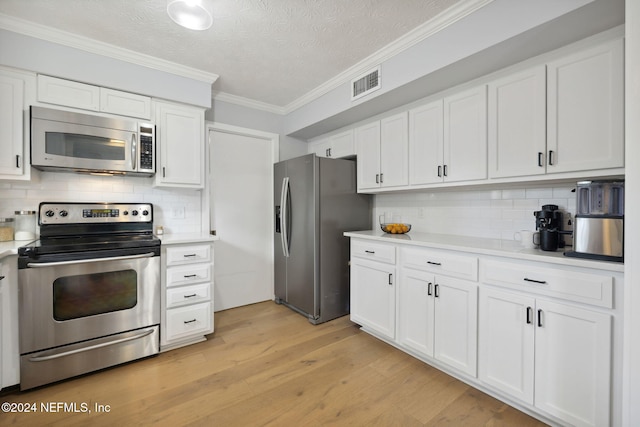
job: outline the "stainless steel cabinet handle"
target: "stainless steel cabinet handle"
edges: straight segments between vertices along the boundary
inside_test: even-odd
[[[289,177],[285,177],[282,182],[281,193],[281,227],[282,231],[281,236],[281,240],[283,255],[288,258],[290,254],[289,251],[289,232],[290,228],[289,223],[289,212],[288,208],[289,200]]]
[[[68,356],[79,353],[122,343],[142,338],[148,336],[155,331],[151,329],[132,336],[98,344],[91,346],[60,353],[43,356],[34,356],[29,359],[32,362],[41,362]]]
[[[540,284],[545,284],[548,282],[544,281],[543,281],[527,278],[526,277],[522,280],[529,282]]]
[[[55,266],[61,266],[79,264],[102,262],[128,260],[152,257],[156,254],[153,252],[143,254],[126,256],[87,259],[66,261],[55,262],[35,263],[27,263],[27,267],[32,268],[41,268]]]
[[[137,143],[136,136],[137,135],[133,134],[131,140],[131,168],[132,170],[136,170],[137,150]]]

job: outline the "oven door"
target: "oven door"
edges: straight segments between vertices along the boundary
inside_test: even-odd
[[[20,353],[24,354],[158,324],[160,323],[160,258],[157,251],[147,248],[143,251],[139,248],[113,257],[47,262],[42,260],[28,262],[25,268],[19,269],[19,301]]]

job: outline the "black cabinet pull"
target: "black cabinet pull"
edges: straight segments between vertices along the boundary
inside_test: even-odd
[[[380,182],[379,177],[380,179],[380,175],[378,174],[376,174],[376,184],[379,184]]]
[[[430,281],[428,284],[427,292],[428,296],[431,296],[432,294],[432,285],[433,285]]]
[[[371,254],[375,254],[375,251],[367,250],[365,250],[365,253]]]
[[[385,174],[381,173],[380,174],[380,183],[381,183],[385,182],[383,180],[383,175]]]
[[[162,167],[162,175],[164,179],[166,176],[166,172],[165,174],[166,170],[165,167]]]
[[[196,294],[192,294],[188,295],[184,295],[184,298],[189,298],[196,297]]]
[[[388,276],[388,284],[390,285],[394,284],[392,282],[392,273],[389,273]]]
[[[442,172],[441,174],[442,167],[443,166],[439,165],[437,171],[437,175],[438,177],[442,177]]]
[[[538,165],[539,167],[543,167],[544,166],[543,163],[543,159],[542,161],[543,154],[542,152],[538,152]]]
[[[182,277],[187,278],[192,278],[196,277],[196,274],[191,274],[189,275],[185,275]]]
[[[184,324],[195,323],[196,321],[196,319],[194,319],[187,321],[183,321]]]
[[[533,311],[532,307],[527,307],[526,310],[526,322],[527,324],[531,324],[532,322],[532,311]]]
[[[553,155],[554,151],[553,150],[549,150],[549,154],[548,163],[549,165],[553,165]]]
[[[427,264],[438,266],[441,266],[441,263],[437,262],[427,261]]]
[[[20,155],[16,155],[16,168],[20,168],[21,167],[20,162]]]
[[[443,168],[443,174],[445,178],[447,175],[447,165],[444,165]]]
[[[188,258],[192,257],[196,257],[196,254],[186,254],[184,255],[183,256],[183,257]]]
[[[548,282],[544,281],[543,281],[532,279],[526,277],[522,280],[526,281],[539,284],[545,284]]]
[[[437,299],[439,296],[439,285],[437,284],[435,284],[434,291],[434,295]]]
[[[5,277],[6,276],[0,276],[0,280],[3,280]]]
[[[542,327],[542,311],[543,310],[539,309],[537,311],[537,325],[538,327]]]

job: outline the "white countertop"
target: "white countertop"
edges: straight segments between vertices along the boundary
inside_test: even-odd
[[[5,257],[13,255],[17,255],[17,250],[18,248],[27,244],[33,240],[27,240],[25,241],[12,241],[0,242],[0,260]]]
[[[219,240],[219,237],[205,233],[173,233],[169,234],[165,234],[157,236],[162,240],[162,244],[180,244],[184,243],[205,242],[210,242]]]
[[[381,231],[371,230],[364,231],[344,232],[345,236],[349,237],[366,239],[397,244],[403,244],[468,252],[477,254],[490,255],[562,265],[591,268],[616,272],[624,272],[624,263],[600,261],[564,256],[562,250],[552,252],[542,251],[538,249],[527,249],[522,247],[519,242],[509,240],[491,239],[451,235],[411,232],[402,235],[385,233]]]

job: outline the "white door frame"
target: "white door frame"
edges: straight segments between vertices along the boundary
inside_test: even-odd
[[[215,131],[220,132],[263,139],[271,144],[272,164],[279,162],[279,147],[280,135],[268,132],[215,122],[207,122],[206,127],[207,143],[205,149],[206,175],[204,190],[202,194],[202,218],[203,230],[207,233],[211,233],[211,223],[210,219],[211,213],[211,187],[210,183],[211,177],[211,168],[210,159],[212,142],[210,136],[211,131]],[[269,257],[271,260],[271,270],[273,273],[274,251],[274,245],[271,241]],[[274,214],[274,210],[270,209],[268,213],[269,217],[269,223],[274,224],[275,219]],[[270,194],[269,198],[273,201],[273,185],[271,185],[269,190]],[[273,168],[270,169],[269,182],[273,182]],[[274,278],[272,273],[270,279],[271,290],[273,288]]]

